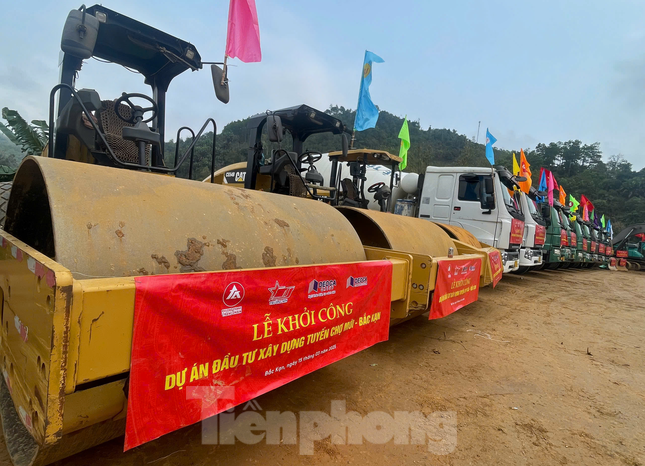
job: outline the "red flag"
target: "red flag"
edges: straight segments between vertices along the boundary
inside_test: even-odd
[[[226,56],[233,58],[237,57],[243,62],[261,62],[261,53],[259,27],[257,14],[255,0],[230,0],[226,52]]]
[[[589,221],[589,212],[594,210],[594,207],[590,200],[584,195],[581,195],[580,201],[580,205],[584,208],[582,209],[583,215],[583,220],[585,221]]]

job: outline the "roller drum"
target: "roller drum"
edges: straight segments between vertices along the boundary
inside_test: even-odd
[[[7,212],[6,231],[70,269],[77,279],[256,268],[361,261],[366,257],[360,239],[350,222],[337,210],[323,203],[306,199],[174,178],[167,176],[38,157],[26,157],[16,175]]]

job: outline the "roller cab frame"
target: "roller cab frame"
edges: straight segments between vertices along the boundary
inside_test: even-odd
[[[214,176],[215,182],[225,184],[324,201],[332,205],[365,208],[373,201],[377,203],[381,212],[391,211],[391,194],[399,174],[399,165],[402,161],[399,157],[382,150],[362,149],[349,150],[348,145],[348,128],[338,119],[307,105],[303,104],[252,116],[247,125],[248,153],[246,163],[232,164],[217,171]],[[310,137],[322,134],[336,135],[343,150],[326,153],[323,148],[304,147]],[[368,169],[375,166],[389,168],[389,179],[370,185],[366,185]],[[366,193],[374,195],[369,197]],[[271,150],[270,143],[274,146]]]
[[[436,262],[440,258],[473,254],[482,258],[480,287],[492,283],[492,271],[488,253],[493,249],[482,245],[475,237],[462,228],[442,225],[428,227],[418,220],[391,214],[394,206],[392,196],[401,178],[399,167],[401,158],[380,149],[349,149],[347,138],[349,131],[341,121],[305,104],[255,115],[248,121],[248,161],[230,165],[219,170],[213,175],[215,183],[322,201],[338,208],[344,213],[346,208],[363,214],[346,214],[366,247],[374,247],[372,230],[384,232],[391,227],[389,239],[397,235],[405,238],[394,246],[390,239],[379,241],[379,247],[404,253],[425,253]],[[324,153],[322,147],[318,150],[305,149],[305,141],[313,135],[326,134],[338,135],[343,150]],[[413,231],[422,231],[428,236],[418,238],[418,245],[410,240]],[[269,150],[268,143],[277,143],[280,148]],[[288,151],[280,146],[290,142],[292,148]],[[423,285],[425,290],[435,288],[433,283]],[[378,179],[372,178],[378,170]],[[371,200],[365,191],[374,196]]]
[[[55,158],[72,160],[114,167],[174,174],[185,162],[189,161],[189,179],[192,175],[194,146],[210,125],[213,131],[211,173],[214,165],[216,124],[212,117],[208,119],[197,133],[188,127],[179,128],[177,141],[184,131],[192,135],[192,142],[179,157],[179,141],[173,162],[170,155],[164,153],[167,90],[172,80],[182,72],[202,70],[204,64],[199,53],[194,45],[100,5],[71,10],[64,27],[61,43],[60,81],[50,92],[49,127],[51,128],[48,146],[43,155]],[[110,97],[114,100],[103,100],[95,89],[75,89],[76,79],[85,60],[90,58],[121,65],[142,75],[146,84],[150,86],[151,97],[141,94],[126,94]],[[215,63],[211,68],[216,95],[224,102],[228,102],[228,79],[220,79],[223,72]]]

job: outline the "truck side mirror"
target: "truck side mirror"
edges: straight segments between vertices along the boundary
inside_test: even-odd
[[[484,181],[485,194],[489,195],[493,195],[494,193],[494,186],[493,181],[491,177],[486,177],[485,176]]]
[[[269,140],[271,142],[276,142],[278,143],[282,141],[283,133],[283,129],[280,117],[273,114],[267,115],[267,128]]]
[[[229,89],[228,80],[224,70],[218,66],[213,64],[211,67],[211,71],[213,83],[214,88],[217,99],[226,105],[229,101]]]
[[[481,208],[484,210],[488,210],[489,212],[495,209],[495,202],[494,197],[486,195],[482,200],[481,203]]]
[[[84,5],[78,10],[72,10],[69,14],[65,23],[61,40],[61,50],[65,53],[78,58],[85,59],[92,57],[98,34],[99,24],[99,20],[85,11]]]

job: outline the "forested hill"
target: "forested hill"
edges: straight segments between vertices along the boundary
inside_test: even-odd
[[[599,213],[611,217],[615,232],[630,224],[645,222],[645,169],[635,172],[630,164],[620,156],[608,154],[604,158],[598,143],[584,144],[578,140],[541,144],[526,152],[533,174],[533,184],[537,187],[540,166],[553,170],[558,182],[563,185],[566,191],[579,198],[580,194],[585,194],[595,205]],[[421,129],[419,122],[409,121],[411,144],[407,171],[422,172],[428,165],[451,166],[489,166],[483,144],[476,144],[464,135],[448,129]],[[354,147],[381,149],[398,155],[399,143],[398,134],[404,119],[381,110],[376,128],[357,133]],[[246,160],[247,152],[246,130],[247,120],[230,122],[217,137],[216,169],[232,163]],[[204,179],[209,173],[211,133],[206,135],[196,144],[194,179]],[[306,140],[305,148],[322,152],[340,149],[340,137],[331,135],[317,135]],[[0,164],[16,167],[22,157],[20,150],[0,134]],[[343,107],[332,106],[326,112],[340,119],[349,127],[353,127],[355,112]],[[512,169],[512,151],[495,149],[496,163]],[[175,152],[175,141],[166,142],[166,159],[172,166]],[[185,164],[179,174],[186,176],[189,167]],[[187,148],[186,142],[182,140],[181,149]],[[519,147],[515,151],[519,155]]]
[[[633,172],[631,164],[618,155],[603,156],[599,143],[585,144],[578,140],[541,144],[525,153],[533,171],[533,184],[537,187],[540,166],[553,170],[557,181],[563,185],[566,191],[579,199],[580,194],[585,194],[594,204],[598,212],[611,218],[616,233],[629,224],[645,222],[645,169]],[[421,172],[429,165],[450,166],[489,166],[483,144],[477,144],[454,130],[429,128],[425,130],[421,128],[419,122],[409,121],[411,144],[408,157],[409,162],[406,171]],[[404,119],[381,110],[376,128],[357,133],[354,147],[382,149],[398,155],[399,145],[398,134]],[[217,168],[247,159],[246,120],[232,122],[225,126],[221,134],[217,136]],[[208,176],[208,166],[210,158],[210,136],[198,142],[194,179],[202,179]],[[307,140],[306,148],[323,152],[340,149],[340,137],[331,135],[318,135]],[[326,112],[340,119],[349,127],[353,127],[355,112],[343,107],[332,106]],[[496,163],[512,169],[512,150],[495,149]],[[167,154],[174,154],[174,143],[167,143]],[[520,148],[515,148],[518,159]]]

